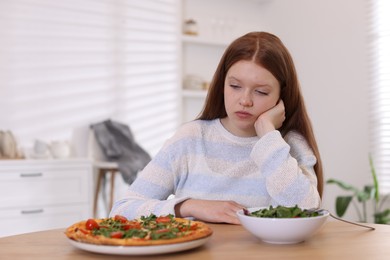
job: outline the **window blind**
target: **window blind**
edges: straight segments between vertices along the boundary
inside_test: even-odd
[[[0,129],[12,130],[21,144],[32,144],[34,139],[42,139],[47,141],[55,139],[69,139],[74,128],[95,123],[110,118],[128,124],[131,128],[137,141],[153,155],[175,129],[179,121],[178,72],[178,0],[172,0],[13,0],[0,0],[0,108],[1,112]]]
[[[369,3],[370,39],[371,46],[370,51],[370,68],[371,82],[369,91],[370,105],[370,148],[378,176],[381,193],[390,193],[390,19],[389,15],[390,11],[390,2],[385,0],[371,0]]]

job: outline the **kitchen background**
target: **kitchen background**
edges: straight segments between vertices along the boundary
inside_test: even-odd
[[[63,1],[41,0],[0,0],[0,129],[12,131],[26,157],[35,160],[33,150],[35,142],[69,141],[72,149],[71,157],[85,157],[88,153],[88,125],[110,118],[128,124],[131,128],[137,142],[153,156],[181,123],[193,119],[201,109],[207,86],[225,47],[233,38],[253,30],[271,32],[279,36],[288,48],[294,58],[306,103],[314,128],[323,160],[325,179],[334,178],[340,179],[359,187],[371,182],[368,155],[371,151],[369,140],[370,131],[369,108],[370,77],[369,4],[368,0],[293,0],[117,0],[75,0]],[[334,199],[341,191],[336,186],[325,186],[323,207],[334,212]],[[346,218],[357,219],[351,209]],[[124,184],[118,182],[117,194],[124,188]],[[198,35],[182,35],[185,29]]]

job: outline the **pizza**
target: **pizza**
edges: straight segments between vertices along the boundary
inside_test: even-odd
[[[143,216],[138,219],[128,220],[125,216],[117,215],[111,218],[91,219],[78,222],[72,225],[66,229],[65,234],[70,239],[81,242],[102,245],[129,246],[138,246],[161,245],[181,243],[208,237],[212,234],[212,230],[205,223],[182,218],[177,218],[172,215],[158,216],[151,214],[148,216]]]

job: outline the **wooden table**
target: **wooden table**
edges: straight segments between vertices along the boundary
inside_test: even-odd
[[[312,259],[316,260],[327,259],[390,259],[390,225],[380,225],[370,224],[377,229],[373,231],[338,221],[331,220],[326,223],[321,230],[310,239],[302,243],[291,245],[273,245],[262,242],[249,233],[241,225],[209,224],[214,231],[211,238],[201,247],[181,252],[149,256],[125,256],[105,255],[83,251],[72,246],[63,233],[63,229],[58,229],[0,238],[0,259],[54,259],[58,260],[65,259],[73,260],[86,259],[177,259],[195,260],[220,259],[226,260],[231,259]]]

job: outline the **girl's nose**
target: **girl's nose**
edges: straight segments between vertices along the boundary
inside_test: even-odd
[[[243,94],[240,100],[240,105],[242,105],[244,107],[249,107],[253,106],[253,104],[251,96],[248,94]]]

